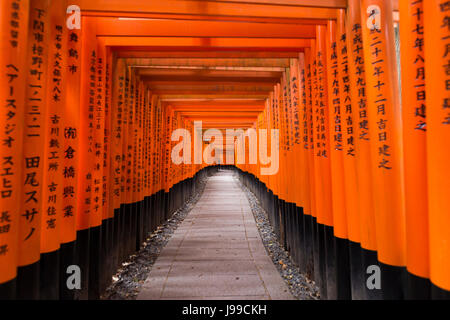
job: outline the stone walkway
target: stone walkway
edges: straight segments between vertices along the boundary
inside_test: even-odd
[[[221,300],[236,299],[241,300],[294,299],[266,252],[258,232],[247,198],[239,186],[238,180],[233,176],[231,171],[222,171],[209,178],[203,194],[196,205],[178,228],[162,251],[143,285],[137,299],[162,299],[166,300],[183,299],[202,299]]]

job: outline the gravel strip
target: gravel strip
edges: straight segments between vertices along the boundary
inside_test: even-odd
[[[200,179],[198,185],[197,192],[179,209],[175,212],[171,218],[151,234],[142,245],[139,251],[129,257],[127,261],[123,262],[121,267],[117,271],[117,272],[112,278],[112,283],[101,297],[100,300],[135,300],[154,263],[158,257],[162,249],[168,242],[174,232],[192,209],[200,198],[204,190],[207,179]]]
[[[267,213],[265,211],[261,206],[257,198],[246,186],[239,182],[242,190],[246,193],[248,199],[262,240],[268,254],[283,279],[286,283],[294,297],[299,300],[320,300],[319,289],[314,282],[301,273],[298,267],[292,262],[289,254],[278,241],[272,227],[269,222]]]

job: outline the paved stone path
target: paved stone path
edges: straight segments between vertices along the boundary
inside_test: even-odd
[[[233,176],[231,171],[219,171],[219,173],[209,178],[203,194],[193,209],[177,229],[161,253],[143,285],[137,299],[162,299],[166,300],[181,299],[206,299],[219,300],[237,299],[241,300],[260,299],[294,299],[266,252],[258,232],[252,212],[244,192],[240,189],[238,179]]]

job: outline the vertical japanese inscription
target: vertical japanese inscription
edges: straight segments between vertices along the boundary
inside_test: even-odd
[[[112,156],[111,160],[112,172],[113,172],[111,184],[112,184],[112,193],[114,205],[114,209],[120,208],[120,197],[122,192],[121,188],[122,184],[121,182],[122,164],[122,139],[124,127],[123,128],[124,114],[124,97],[126,69],[122,60],[117,60],[113,86],[112,115],[113,123],[112,121],[111,148]]]
[[[388,170],[392,169],[390,147],[389,142],[391,138],[387,130],[388,120],[386,114],[386,106],[392,103],[385,94],[387,82],[389,81],[386,77],[385,69],[384,48],[384,40],[381,34],[381,26],[374,24],[369,33],[369,52],[371,69],[369,75],[375,78],[374,82],[371,84],[376,92],[373,103],[375,105],[376,115],[376,122],[377,126],[373,129],[377,132],[377,138],[376,142],[378,151],[377,155],[378,161],[378,168]],[[368,14],[369,19],[374,17],[377,13],[373,12]]]
[[[358,23],[354,23],[351,28],[351,33],[352,37],[350,40],[353,44],[353,50],[352,54],[355,71],[357,94],[357,102],[358,110],[356,110],[357,119],[358,119],[359,134],[357,138],[361,140],[369,141],[369,129],[367,107],[367,102],[366,91],[364,59],[362,37],[361,25]]]
[[[111,131],[111,115],[110,111],[111,97],[111,88],[112,88],[110,79],[112,70],[111,67],[112,58],[110,49],[105,49],[104,60],[104,106],[103,135],[102,166],[102,192],[101,203],[103,210],[103,218],[113,218],[113,211],[112,204],[109,200],[109,196],[110,192],[109,185],[111,182],[109,168],[110,170],[110,159],[109,155],[111,152],[111,145],[110,141],[111,137],[110,133]]]
[[[97,55],[95,49],[90,52],[89,62],[88,85],[88,96],[87,115],[87,119],[83,120],[87,121],[87,154],[94,155],[94,113],[95,107],[96,85],[96,71]],[[93,208],[92,200],[94,196],[93,193],[93,177],[92,164],[87,164],[90,169],[86,173],[85,180],[86,178],[84,205],[85,203],[85,209],[83,213],[91,216]],[[72,156],[71,154],[75,150],[70,150],[66,154],[66,156]]]
[[[77,207],[77,195],[76,197],[78,170],[78,152],[79,124],[80,80],[80,54],[79,52],[80,44],[79,40],[80,32],[76,30],[72,30],[67,33],[65,53],[66,59],[66,80],[68,85],[66,87],[66,97],[64,114],[63,141],[63,152],[62,181],[63,186],[61,239],[63,243],[75,240],[76,223],[75,219],[75,215]]]
[[[61,214],[62,197],[64,193],[73,197],[72,190],[63,190],[62,185],[62,150],[63,146],[62,142],[62,126],[65,97],[64,93],[65,75],[63,52],[63,44],[64,36],[63,19],[61,19],[61,5],[56,5],[50,9],[49,39],[52,41],[48,47],[48,75],[46,85],[47,98],[46,101],[46,114],[44,134],[45,137],[43,167],[42,213],[43,211],[41,230],[41,252],[50,252],[58,249],[60,241],[59,236],[59,225]]]
[[[352,111],[351,95],[350,82],[348,61],[347,42],[347,35],[344,31],[340,36],[338,40],[339,59],[340,69],[340,82],[339,82],[341,89],[340,95],[341,103],[343,107],[343,124],[344,135],[343,133],[345,152],[345,156],[355,157],[354,125],[353,110]],[[365,85],[362,82],[361,85]]]
[[[330,92],[333,111],[332,115],[334,119],[334,136],[333,134],[334,149],[337,151],[342,151],[343,149],[342,121],[341,106],[340,92],[339,81],[338,60],[337,51],[337,45],[335,41],[330,44],[331,50],[329,54],[331,74],[331,92]]]
[[[96,71],[94,66],[95,77],[95,92],[93,96],[95,102],[92,110],[93,116],[93,149],[94,159],[92,191],[92,206],[91,206],[94,226],[97,226],[101,224],[102,216],[103,210],[102,212],[103,187],[102,183],[103,177],[103,169],[104,163],[103,159],[104,127],[104,80],[103,75],[104,71],[103,58],[99,52],[96,58],[93,53],[91,61],[91,68],[94,63],[95,57]]]
[[[411,31],[415,39],[412,44],[412,50],[415,50],[416,54],[413,62],[415,71],[414,87],[416,102],[414,109],[414,114],[416,121],[414,128],[416,130],[426,131],[426,104],[425,75],[424,52],[424,32],[423,19],[422,0],[417,0],[411,2],[415,26]],[[449,52],[448,51],[450,47],[450,41],[444,53],[445,58]],[[446,67],[450,69],[450,62]],[[450,72],[446,70],[446,74],[450,74]]]
[[[324,63],[325,59],[324,52],[318,49],[316,53],[316,58],[314,61],[314,69],[313,73],[315,98],[314,101],[314,109],[315,123],[314,121],[316,135],[315,146],[315,155],[318,157],[328,158],[327,124],[326,110],[327,100],[325,84],[326,86],[326,81]]]
[[[290,83],[290,92],[291,100],[290,98],[292,116],[293,134],[292,133],[293,140],[292,144],[299,145],[301,144],[300,121],[300,94],[299,89],[302,89],[302,99],[304,92],[304,88],[299,88],[300,85],[304,87],[304,69],[302,69],[302,73],[300,76],[298,73],[298,62],[294,65],[296,68],[295,72],[291,70],[290,76],[291,74]]]
[[[442,72],[446,75],[445,84],[445,89],[447,92],[450,91],[450,37],[448,34],[450,31],[450,1],[441,1],[439,5],[441,16],[441,32],[448,35],[442,37],[443,42],[440,49],[443,57],[446,61],[442,67]],[[444,97],[441,104],[441,108],[443,112],[442,124],[448,126],[450,125],[450,99],[447,94],[447,97]],[[423,36],[422,40],[421,44],[423,45]],[[424,91],[423,96],[426,96]],[[420,96],[422,99],[422,95]],[[419,76],[422,77],[422,75]]]
[[[47,14],[46,9],[47,1],[36,1],[31,4],[30,10],[28,44],[28,73],[24,128],[24,134],[22,196],[20,217],[19,242],[19,265],[23,266],[34,262],[39,259],[41,217],[42,205],[42,197],[44,161],[44,152],[43,148],[45,133],[45,114],[47,50],[48,34],[47,27]]]

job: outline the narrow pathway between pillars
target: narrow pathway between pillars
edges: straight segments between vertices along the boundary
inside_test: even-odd
[[[202,196],[189,214],[178,228],[162,251],[154,265],[139,294],[137,299],[237,299],[241,300],[258,299],[294,299],[266,252],[262,242],[246,196],[240,188],[238,180],[231,171],[220,171],[215,175],[209,178]]]

